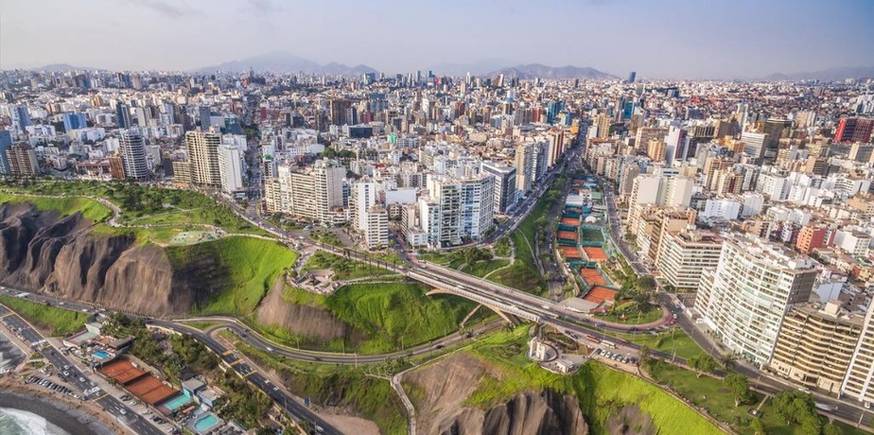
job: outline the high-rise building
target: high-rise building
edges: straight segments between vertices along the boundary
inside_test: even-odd
[[[368,249],[380,249],[388,246],[388,212],[384,207],[377,205],[373,205],[364,212],[366,220],[365,239]]]
[[[722,239],[714,233],[693,229],[676,232],[669,231],[662,235],[660,246],[661,253],[658,257],[657,269],[664,280],[678,290],[695,291],[699,285],[701,275],[704,269],[715,268],[718,264],[722,247]]]
[[[123,164],[125,178],[133,180],[144,180],[148,178],[150,174],[147,166],[144,139],[138,130],[132,129],[122,130],[119,139],[119,151],[121,155]]]
[[[717,268],[703,270],[694,307],[700,313],[705,324],[713,330],[727,348],[739,356],[761,366],[767,364],[771,357],[783,317],[791,305],[807,301],[819,272],[810,258],[797,255],[782,246],[747,235],[726,235]]]
[[[9,147],[6,151],[6,157],[9,164],[9,175],[16,177],[33,177],[39,175],[39,164],[35,152],[31,146],[27,144],[17,144]]]
[[[516,178],[517,170],[513,167],[501,165],[497,163],[489,161],[483,161],[481,165],[481,172],[495,176],[494,201],[494,209],[496,213],[506,213],[516,200],[517,184]]]
[[[121,101],[116,101],[116,124],[118,128],[122,129],[126,129],[132,127],[131,120],[130,109],[128,105]]]
[[[517,145],[515,152],[516,186],[517,190],[523,193],[526,193],[531,190],[534,184],[536,173],[536,150],[533,143],[521,143]]]
[[[63,120],[64,128],[65,132],[69,132],[73,130],[85,128],[87,127],[87,122],[84,114],[80,113],[73,112],[71,113],[65,113],[63,116]]]
[[[352,186],[351,199],[352,197],[351,205],[354,218],[353,224],[356,230],[366,233],[368,220],[367,211],[377,203],[377,197],[379,184],[369,180],[361,180],[354,183]]]
[[[626,83],[631,84],[635,82],[636,78],[636,73],[635,71],[631,71],[628,76]]]
[[[864,163],[874,163],[874,144],[857,142],[854,142],[849,153],[848,158],[857,162]]]
[[[329,100],[329,114],[330,118],[329,121],[331,125],[341,126],[352,123],[348,117],[350,109],[352,108],[352,102],[349,100],[341,98],[333,98]]]
[[[242,149],[238,145],[224,143],[220,145],[218,150],[219,168],[221,183],[221,187],[223,191],[230,194],[244,190],[245,185],[244,180],[244,158]]]
[[[870,303],[867,309],[859,339],[856,345],[840,390],[841,395],[847,399],[853,399],[869,407],[874,403],[874,303]]]
[[[870,141],[874,127],[874,118],[850,117],[844,117],[839,120],[835,133],[834,142],[860,142],[865,143]]]
[[[346,171],[345,167],[333,160],[323,159],[315,162],[310,168],[296,168],[286,164],[278,165],[276,177],[268,177],[265,181],[265,205],[268,213],[282,213],[328,225],[334,223],[334,216],[333,211],[343,206],[343,187]]]
[[[468,240],[479,240],[492,228],[494,213],[494,189],[495,177],[487,174],[466,178],[454,178],[442,176],[429,177],[428,184],[429,197],[419,199],[420,219],[424,231],[428,232],[429,243],[436,247],[441,247],[458,245]]]
[[[828,303],[824,306],[809,304],[798,305],[789,310],[782,322],[772,357],[768,365],[769,370],[812,390],[819,389],[838,395],[862,330],[864,316],[842,310],[837,301]]]
[[[12,143],[11,133],[7,130],[3,129],[0,129],[0,175],[8,175],[10,172],[10,168],[9,161],[6,154],[7,150],[11,147]]]
[[[191,183],[199,186],[221,188],[221,174],[218,149],[221,143],[221,136],[216,133],[197,131],[190,131],[185,134],[185,139],[190,165]]]

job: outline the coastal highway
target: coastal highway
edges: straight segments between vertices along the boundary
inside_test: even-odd
[[[47,342],[40,332],[22,318],[0,304],[0,317],[5,327],[15,333],[54,366],[58,373],[68,372],[69,375],[64,376],[65,380],[78,390],[81,397],[86,398],[85,392],[95,389],[96,384],[89,380],[89,376],[78,370],[74,364],[64,355]],[[89,397],[98,397],[95,401],[105,412],[116,417],[118,421],[124,424],[137,434],[146,435],[161,435],[165,434],[149,421],[138,414],[122,402],[98,389]]]
[[[298,421],[305,422],[319,433],[339,435],[338,431],[283,390],[269,381],[266,377],[214,338],[195,328],[177,322],[152,319],[145,319],[149,324],[194,337],[221,358],[224,363],[246,380],[261,390],[282,409]],[[0,305],[0,316],[5,324],[33,346],[42,346],[40,352],[62,372],[67,365],[71,374],[68,379],[84,391],[94,387],[75,367],[65,356],[46,343],[42,335],[16,314],[5,313],[6,308]],[[106,412],[121,418],[136,432],[143,435],[158,435],[164,433],[113,397],[105,395],[96,400]],[[62,299],[40,293],[32,293],[0,285],[0,294],[16,297],[21,296],[31,301],[94,314],[103,309],[90,304]],[[131,316],[138,317],[137,315],[126,313]],[[84,378],[85,382],[78,379]]]

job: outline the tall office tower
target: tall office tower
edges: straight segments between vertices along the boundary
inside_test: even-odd
[[[244,180],[244,157],[241,147],[233,144],[221,144],[218,149],[219,168],[220,174],[221,187],[223,191],[230,194],[244,190],[245,185]]]
[[[144,139],[138,130],[131,129],[121,131],[119,142],[119,149],[122,159],[125,178],[139,181],[148,179],[150,174],[147,166]]]
[[[208,132],[211,126],[211,110],[209,106],[200,106],[198,109],[198,116],[200,124],[200,127],[203,132]]]
[[[367,211],[377,203],[378,183],[368,180],[356,181],[352,186],[352,190],[351,195],[355,229],[359,231],[366,232],[367,228]]]
[[[23,104],[20,104],[12,107],[11,114],[13,125],[17,132],[24,132],[26,128],[32,124],[29,112],[27,106]]]
[[[782,246],[747,235],[726,235],[717,268],[703,271],[694,307],[701,315],[703,320],[717,335],[729,350],[761,367],[770,361],[782,321],[790,305],[807,301],[819,271],[811,259],[797,255]]]
[[[36,155],[32,147],[26,144],[17,144],[9,147],[6,151],[6,155],[9,165],[9,175],[16,177],[33,177],[39,175],[39,167]]]
[[[635,82],[636,78],[636,73],[635,71],[631,71],[628,76],[626,83],[631,84]]]
[[[120,100],[116,102],[116,124],[118,128],[122,129],[126,129],[132,127],[131,120],[130,109],[128,105]]]
[[[683,231],[673,232],[669,231],[662,235],[660,246],[661,253],[658,257],[657,268],[663,279],[678,290],[693,291],[697,289],[704,269],[717,267],[722,249],[722,239],[714,233],[698,230],[691,229]]]
[[[506,213],[511,206],[515,203],[517,194],[516,168],[499,164],[491,161],[483,161],[481,164],[481,172],[495,176],[494,199],[494,209],[495,213]]]
[[[85,128],[87,127],[87,122],[84,114],[78,113],[72,112],[74,113],[64,113],[63,118],[64,132],[69,132],[73,130]]]
[[[874,402],[874,303],[871,303],[867,309],[859,339],[855,346],[846,375],[842,383],[840,392],[843,397],[855,399],[868,407]]]
[[[388,212],[384,207],[377,205],[373,205],[364,211],[366,226],[364,230],[365,235],[365,239],[368,249],[379,249],[388,246]]]
[[[769,366],[769,370],[794,381],[810,389],[819,389],[838,395],[863,327],[864,315],[845,312],[836,300],[823,306],[816,304],[804,304],[793,307],[784,318]]]
[[[218,149],[221,143],[221,136],[216,133],[209,133],[198,131],[188,131],[185,136],[185,140],[190,164],[191,182],[195,185],[207,187],[221,187],[221,173],[218,153]]]
[[[5,152],[11,147],[12,143],[11,133],[8,130],[0,129],[0,175],[8,175],[10,172],[10,168],[9,161]]]
[[[836,129],[834,139],[835,142],[870,142],[874,128],[874,118],[850,117],[843,117],[840,120]]]
[[[524,194],[531,190],[533,186],[535,177],[536,151],[533,143],[521,143],[516,146],[515,155],[516,183],[516,189]]]
[[[329,101],[329,123],[332,125],[342,126],[350,123],[347,117],[348,113],[352,103],[350,100],[339,98],[331,98]]]

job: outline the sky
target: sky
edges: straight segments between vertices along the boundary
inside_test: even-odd
[[[365,64],[387,73],[408,72],[448,63],[465,64],[500,58],[510,63],[589,66],[623,77],[633,69],[643,78],[753,78],[776,72],[794,73],[850,66],[874,66],[874,0],[404,0],[0,0],[0,69],[61,63],[118,70],[189,70],[279,50],[322,63]]]

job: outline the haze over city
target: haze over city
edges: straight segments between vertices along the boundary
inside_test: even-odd
[[[78,3],[60,0],[2,1],[0,60],[1,68],[34,67],[57,63],[116,70],[190,70],[278,51],[324,63],[364,64],[387,73],[434,69],[437,74],[470,70],[482,73],[517,64],[540,63],[553,66],[571,65],[595,68],[621,77],[632,69],[649,78],[759,78],[775,73],[797,73],[847,67],[874,66],[874,3],[865,0],[815,1],[666,1],[618,0],[476,1],[411,2],[330,0],[315,2],[268,0],[231,1],[183,0],[92,0]]]

